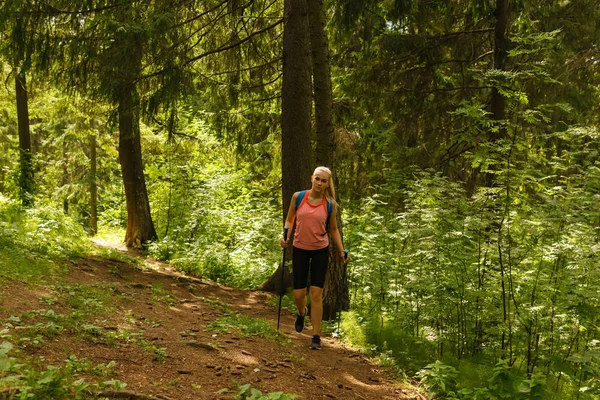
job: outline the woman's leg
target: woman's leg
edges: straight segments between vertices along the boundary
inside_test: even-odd
[[[304,288],[300,289],[294,289],[293,293],[294,295],[294,300],[298,310],[298,315],[303,316],[304,316],[305,309],[306,305],[306,290],[307,289]],[[312,302],[312,297],[311,300]]]
[[[306,290],[309,271],[310,261],[309,252],[295,247],[293,249],[293,266],[292,270],[293,274],[294,300],[298,310],[297,316],[294,324],[297,332],[301,332],[304,328],[304,319],[306,312]]]
[[[310,288],[311,310],[311,319],[313,330],[313,335],[319,335],[322,317],[323,309],[322,302],[322,298],[323,288],[312,286]]]
[[[311,320],[313,327],[313,335],[319,335],[320,331],[323,309],[322,300],[323,302],[323,289],[325,281],[328,264],[328,247],[315,251],[313,255],[311,267],[311,284],[310,289],[311,311]]]

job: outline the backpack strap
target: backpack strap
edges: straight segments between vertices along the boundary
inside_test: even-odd
[[[325,229],[325,233],[326,235],[329,231],[329,228],[332,211],[333,207],[333,203],[332,201],[328,199],[326,202],[327,217]]]
[[[296,199],[296,200],[295,204],[296,210],[298,210],[306,193],[306,190],[302,190],[304,191],[300,191]]]

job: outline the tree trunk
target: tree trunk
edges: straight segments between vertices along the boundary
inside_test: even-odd
[[[19,146],[20,156],[19,179],[19,190],[20,200],[23,206],[28,207],[33,206],[34,202],[34,178],[32,161],[31,140],[29,120],[28,101],[28,97],[26,87],[26,78],[24,72],[16,75],[15,79],[16,95],[17,116],[18,122]]]
[[[330,60],[329,43],[326,31],[325,32],[326,17],[323,0],[308,0],[313,79],[315,111],[316,133],[316,160],[317,164],[333,168],[334,155],[335,150],[332,97],[332,91],[330,69]]]
[[[339,255],[332,240],[330,240],[329,261],[326,277],[326,284],[323,293],[323,320],[335,320],[337,315],[343,310],[348,311],[350,304],[347,269],[347,265],[342,260],[338,259]],[[337,218],[338,230],[342,236],[341,221],[341,216],[338,208]]]
[[[89,137],[90,153],[90,172],[89,176],[90,182],[90,225],[89,236],[94,237],[97,233],[98,228],[97,225],[98,218],[97,217],[97,184],[96,180],[97,170],[96,138],[94,134]]]
[[[282,116],[282,184],[283,206],[283,220],[285,220],[291,199],[294,192],[305,188],[310,185],[310,178],[312,171],[312,162],[310,141],[312,96],[308,16],[306,0],[290,0],[285,2],[285,16],[283,46]]]
[[[135,87],[132,85],[121,88],[118,107],[119,123],[119,156],[124,185],[127,211],[127,224],[125,242],[128,247],[142,245],[157,239],[157,235],[152,220],[145,181],[142,158],[139,119],[139,97]]]
[[[509,6],[509,0],[496,0],[496,7],[495,14],[497,21],[494,33],[494,60],[493,62],[495,70],[504,70],[507,56],[507,41],[506,34],[508,22]],[[491,109],[494,121],[503,121],[505,118],[505,111],[506,103],[505,98],[499,91],[497,87],[493,87],[491,97]],[[506,129],[502,128],[497,131],[492,131],[491,136],[492,142],[506,135]]]
[[[310,29],[313,81],[315,109],[316,135],[316,156],[317,164],[329,167],[332,172],[332,181],[337,183],[335,155],[335,145],[333,117],[332,87],[331,82],[329,41],[325,30],[326,16],[323,0],[308,0]],[[349,307],[348,286],[345,277],[345,263],[337,258],[338,252],[330,239],[329,262],[326,279],[327,284],[324,289],[323,296],[323,320],[334,320],[340,310],[340,305],[346,311]],[[341,214],[338,208],[337,219],[338,228],[342,236]],[[339,203],[339,197],[335,200]]]
[[[69,184],[68,167],[68,153],[66,136],[64,136],[62,141],[63,155],[63,160],[62,167],[63,171],[61,184],[64,192],[63,195],[63,208],[64,214],[68,215],[69,211],[69,205],[67,185]]]
[[[284,4],[285,19],[284,24],[283,53],[282,112],[282,183],[283,221],[285,221],[293,193],[310,186],[310,181],[312,161],[310,140],[312,92],[311,79],[308,11],[306,0],[286,0]],[[261,287],[262,291],[278,291],[281,286],[281,272],[282,264],[276,271]],[[288,268],[283,281],[283,289],[289,287],[292,281]],[[291,245],[286,253],[286,261],[291,259]]]
[[[496,4],[495,15],[497,20],[494,32],[494,55],[493,66],[495,70],[504,70],[508,53],[507,48],[507,40],[506,33],[508,24],[509,6],[509,0],[496,0]],[[506,136],[506,128],[502,125],[506,117],[505,111],[506,105],[506,99],[500,92],[496,86],[493,86],[491,94],[491,107],[492,117],[500,126],[498,130],[493,129],[490,131],[489,138],[492,143]],[[487,173],[485,177],[486,182],[486,186],[490,187],[494,185],[495,181],[495,174]]]

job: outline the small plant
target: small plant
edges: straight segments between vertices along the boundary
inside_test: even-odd
[[[40,302],[50,305],[52,305],[56,303],[57,301],[57,299],[53,298],[41,297],[40,300]]]
[[[179,335],[183,337],[194,337],[198,335],[194,332],[188,329],[189,330],[186,330],[179,332]]]
[[[85,324],[81,326],[81,330],[83,334],[83,336],[92,341],[93,342],[97,342],[102,336],[104,332],[104,328],[91,324]]]
[[[499,399],[507,399],[514,398],[515,392],[515,378],[511,372],[511,368],[507,360],[499,360],[496,364],[493,370],[493,374],[489,381],[489,388]]]
[[[421,379],[421,383],[426,387],[428,391],[434,398],[443,397],[453,392],[456,386],[456,378],[458,374],[457,370],[452,366],[444,364],[438,360],[434,363],[428,365],[416,374]]]
[[[113,388],[117,390],[123,390],[127,385],[127,384],[118,380],[107,380],[109,381],[105,381],[100,385],[99,385],[101,389]]]
[[[200,297],[200,301],[201,300],[206,303],[216,307],[220,309],[220,311],[226,314],[229,314],[230,312],[228,304],[218,299],[211,299],[203,297]]]
[[[285,394],[282,392],[272,392],[268,394],[263,395],[258,389],[252,388],[250,384],[239,385],[236,381],[236,393],[233,394],[236,399],[247,400],[292,400],[300,397],[294,394]],[[218,391],[219,394],[225,393],[229,393],[229,388],[225,388]]]
[[[8,356],[8,353],[12,350],[13,346],[12,343],[4,341],[5,342],[0,343],[0,377],[2,377],[8,373],[12,372],[15,365],[16,360],[13,358]]]
[[[289,343],[290,339],[286,337],[283,333],[277,331],[267,322],[261,319],[248,317],[238,313],[226,316],[218,319],[210,323],[206,329],[207,331],[227,332],[233,329],[238,330],[244,336],[256,336],[278,340],[281,344]]]
[[[117,365],[115,361],[111,361],[107,364],[102,363],[95,366],[93,366],[92,362],[84,358],[82,359],[77,358],[75,355],[70,355],[67,359],[65,365],[65,369],[70,375],[74,375],[80,373],[90,373],[101,378],[106,378],[114,376],[116,373],[115,369],[116,365]]]
[[[121,343],[127,343],[136,342],[141,333],[135,333],[122,329],[117,329],[119,330],[105,331],[103,333],[103,337],[106,343],[111,346],[115,346]]]
[[[157,285],[152,285],[151,290],[152,288],[152,298],[153,302],[162,303],[172,306],[176,303],[171,292]]]
[[[295,314],[297,311],[296,306],[294,302],[293,297],[291,293],[287,293],[282,296],[282,302],[281,309],[287,311],[291,314]],[[268,305],[275,308],[279,306],[279,296],[270,296],[267,302]],[[322,321],[325,322],[327,321]]]
[[[148,341],[142,338],[137,340],[136,343],[146,351],[153,354],[153,360],[158,362],[163,361],[168,357],[168,355],[165,348],[160,348]]]
[[[37,335],[34,337],[30,337],[26,336],[18,338],[18,343],[20,347],[24,348],[28,347],[41,348],[45,342],[42,336],[41,335]]]
[[[154,320],[150,320],[146,319],[142,322],[147,325],[148,325],[153,328],[158,328],[162,326],[162,324],[160,321]]]

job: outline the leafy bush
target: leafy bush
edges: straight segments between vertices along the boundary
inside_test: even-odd
[[[268,190],[267,186],[276,186],[275,181],[267,183],[255,181],[251,173],[243,169],[224,168],[220,165],[210,165],[204,168],[199,168],[192,182],[181,188],[176,185],[171,192],[157,181],[154,185],[157,191],[156,199],[171,196],[171,210],[156,211],[158,231],[162,225],[169,232],[148,248],[152,256],[169,262],[181,271],[215,281],[242,288],[256,287],[275,271],[280,255],[278,240],[281,233],[280,195]],[[185,162],[177,172],[186,176],[190,167]],[[165,201],[157,202],[157,207],[164,207]],[[190,192],[189,185],[194,188]]]
[[[429,393],[435,398],[443,398],[449,394],[454,392],[456,388],[456,380],[458,373],[454,367],[444,364],[438,360],[434,363],[428,365],[416,374],[420,379],[422,384],[426,387]]]
[[[73,356],[69,357],[65,363],[64,367],[49,366],[44,370],[39,370],[33,365],[18,363],[17,359],[9,354],[13,349],[13,345],[9,342],[5,341],[0,344],[0,389],[11,398],[28,399],[32,398],[62,400],[69,400],[89,398],[94,389],[103,389],[108,387],[123,388],[124,384],[116,380],[102,381],[106,377],[112,376],[115,363],[94,365],[85,359],[80,360]],[[100,382],[95,384],[88,383],[80,376],[85,373],[96,375]]]
[[[85,233],[80,225],[62,212],[49,207],[42,207],[31,209],[23,209],[10,200],[0,197],[0,250],[4,254],[0,259],[0,275],[14,279],[36,279],[60,269],[60,263],[70,257],[74,257],[85,253],[91,249]]]

